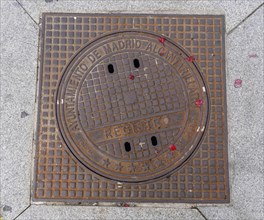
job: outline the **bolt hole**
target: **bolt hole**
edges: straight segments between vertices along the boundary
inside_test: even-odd
[[[138,59],[134,59],[133,63],[134,63],[135,68],[139,68],[140,66],[139,60]]]
[[[109,73],[114,73],[114,67],[111,63],[110,65],[109,63],[108,68]]]
[[[156,136],[152,136],[151,139],[152,144],[153,146],[157,146],[158,143],[157,140]]]
[[[125,142],[125,144],[124,144],[126,152],[130,152],[131,150],[131,146],[129,142]]]

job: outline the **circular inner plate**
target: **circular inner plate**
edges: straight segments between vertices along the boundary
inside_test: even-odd
[[[71,61],[65,70],[57,91],[57,119],[61,134],[68,147],[73,154],[84,166],[103,177],[122,182],[140,182],[153,180],[168,175],[185,162],[199,145],[206,126],[208,111],[208,98],[206,92],[206,86],[197,65],[188,59],[188,53],[177,44],[167,39],[162,43],[158,40],[161,36],[153,33],[132,30],[132,31],[115,32],[99,38],[83,47]],[[197,100],[202,100],[203,104],[199,107],[195,104]],[[169,145],[176,145],[176,149]]]

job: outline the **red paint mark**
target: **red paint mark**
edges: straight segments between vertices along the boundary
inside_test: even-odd
[[[194,56],[190,56],[185,59],[189,62],[191,62],[195,61],[195,57]]]
[[[170,150],[171,151],[176,151],[176,146],[172,144],[169,146]]]
[[[161,55],[159,56],[164,56],[165,54],[165,50],[163,50],[165,49],[161,50],[159,54]]]
[[[201,107],[203,104],[203,100],[197,100],[195,103],[196,106]]]
[[[131,79],[129,80],[134,80],[135,76],[131,73],[129,77]]]
[[[234,87],[237,88],[243,87],[242,86],[242,80],[240,79],[236,79],[234,83]]]
[[[256,54],[249,54],[249,58],[258,58],[258,55]]]
[[[163,44],[164,45],[166,39],[164,37],[160,37],[159,40],[159,42]]]

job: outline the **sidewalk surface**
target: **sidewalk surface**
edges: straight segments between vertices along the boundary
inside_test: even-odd
[[[264,77],[263,60],[263,28],[264,2],[259,0],[227,0],[195,1],[151,0],[147,1],[139,0],[92,0],[88,1],[40,0],[1,0],[0,7],[1,24],[0,28],[1,38],[1,61],[0,96],[1,100],[0,111],[0,151],[0,219],[160,219],[248,219],[264,219],[264,165],[263,161],[264,133],[263,129],[264,119],[264,96],[263,81]],[[52,205],[32,203],[30,195],[33,164],[33,139],[36,120],[36,113],[35,108],[38,72],[38,66],[39,20],[43,12],[123,13],[140,13],[191,14],[224,14],[226,19],[226,66],[228,126],[229,158],[231,200],[230,204],[213,205],[209,204],[136,204],[136,207],[117,207],[113,204],[105,203],[96,207],[90,206],[67,206],[60,204]],[[242,88],[235,88],[233,82],[237,79],[242,79]]]

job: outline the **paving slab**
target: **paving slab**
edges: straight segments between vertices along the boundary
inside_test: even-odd
[[[131,208],[105,207],[73,207],[69,208],[64,206],[42,206],[32,205],[29,210],[22,214],[18,219],[80,219],[151,219],[149,220],[156,219],[164,219],[180,220],[185,219],[202,220],[204,219],[197,210],[186,209],[164,208],[143,208],[135,207]]]
[[[226,27],[227,33],[237,25],[261,4],[264,1],[258,0],[251,1],[243,0],[225,0],[221,1],[217,0],[206,1],[206,0],[199,1],[191,0],[181,0],[176,2],[172,0],[165,0],[161,1],[157,0],[146,1],[142,0],[138,0],[134,1],[114,0],[107,1],[103,0],[93,0],[88,2],[83,0],[75,1],[64,0],[60,1],[52,0],[40,1],[18,0],[25,9],[37,23],[42,12],[58,12],[101,13],[142,13],[187,14],[225,14],[226,18]]]
[[[263,113],[264,109],[263,100],[264,95],[263,88],[264,71],[263,70],[263,19],[264,7],[262,7],[251,16],[232,33],[228,35],[226,40],[227,56],[227,98],[229,130],[229,144],[230,154],[229,158],[231,197],[231,206],[224,208],[200,207],[200,209],[208,219],[263,219],[264,216],[263,211],[264,203],[263,205],[264,192],[263,187],[264,183],[263,154],[264,138],[263,128],[264,120]],[[242,80],[242,88],[234,88],[234,82],[237,78]]]
[[[1,149],[0,157],[1,165],[1,198],[0,202],[2,215],[7,219],[12,219],[25,209],[30,203],[30,180],[32,149],[32,142],[34,122],[34,110],[37,69],[38,28],[24,12],[16,1],[2,1],[1,4],[1,94]]]

